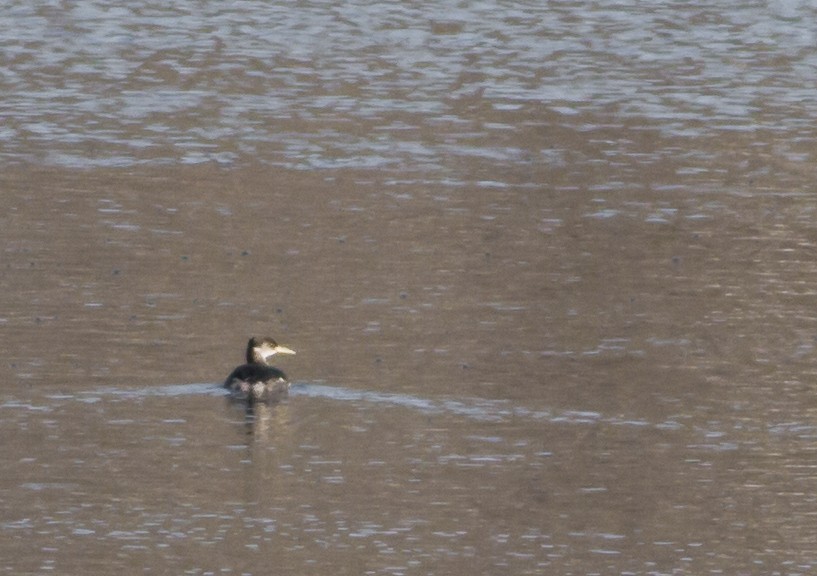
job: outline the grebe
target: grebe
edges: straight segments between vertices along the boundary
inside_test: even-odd
[[[266,337],[262,338],[254,337],[249,340],[246,351],[246,363],[234,369],[223,384],[229,390],[233,399],[251,402],[275,402],[287,396],[290,384],[283,371],[268,364],[268,359],[275,354],[295,354],[295,351],[278,344],[272,338]]]

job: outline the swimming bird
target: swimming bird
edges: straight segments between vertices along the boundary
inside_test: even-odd
[[[246,401],[250,403],[261,402],[275,402],[287,396],[290,384],[284,372],[268,363],[268,359],[276,354],[294,355],[295,351],[280,345],[274,339],[267,337],[253,337],[248,342],[246,352],[246,363],[235,368],[224,382],[224,387],[228,389],[233,399]]]

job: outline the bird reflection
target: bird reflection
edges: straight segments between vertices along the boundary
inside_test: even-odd
[[[290,406],[286,403],[271,404],[261,403],[236,403],[228,398],[228,405],[234,410],[241,413],[242,417],[237,422],[243,436],[247,437],[248,444],[254,440],[281,442],[291,437],[291,432],[289,428],[290,416]]]

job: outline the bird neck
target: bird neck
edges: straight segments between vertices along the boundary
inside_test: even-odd
[[[253,346],[252,340],[248,344],[246,351],[246,361],[248,364],[257,363],[262,364],[266,364],[266,361],[263,354],[262,354],[259,346]]]

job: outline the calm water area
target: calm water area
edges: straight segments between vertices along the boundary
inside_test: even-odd
[[[212,2],[9,1],[0,7],[0,574],[381,575],[797,575],[817,572],[817,195],[814,182],[817,135],[817,2],[805,0],[719,3],[658,1]],[[219,384],[238,362],[251,335],[269,335],[298,352],[278,363],[294,381],[290,399],[250,414],[225,399]]]

